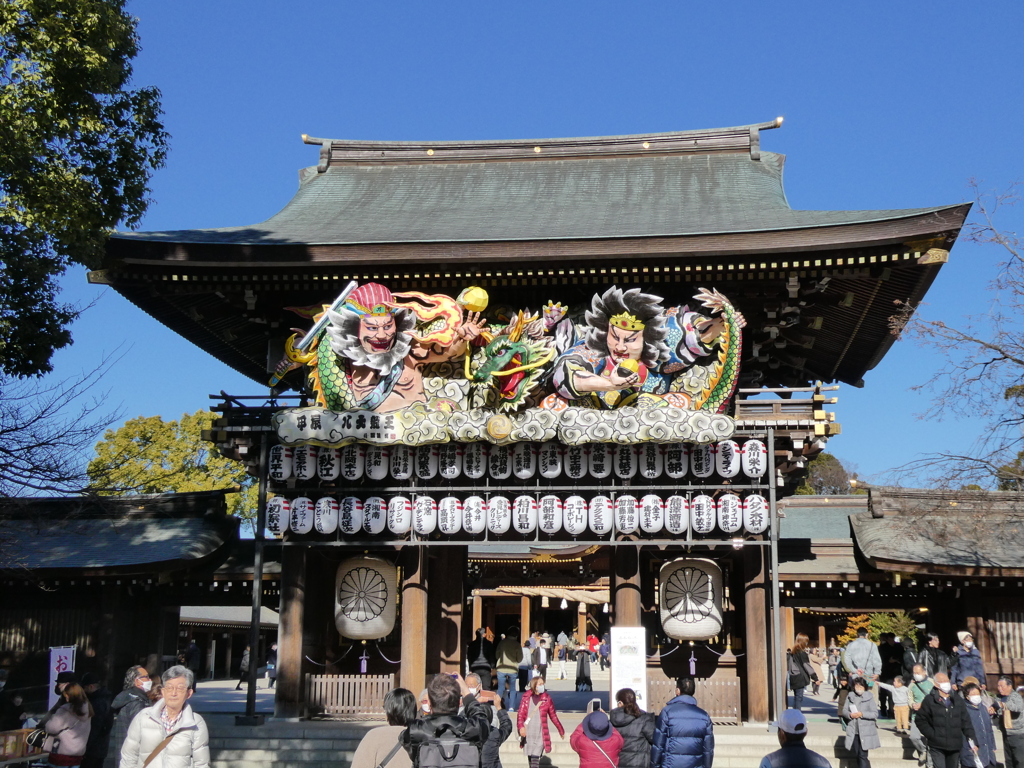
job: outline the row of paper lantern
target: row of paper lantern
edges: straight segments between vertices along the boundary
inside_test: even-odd
[[[345,497],[340,500],[325,496],[315,502],[306,496],[291,501],[279,496],[269,499],[267,509],[267,528],[277,536],[288,530],[298,534],[316,533],[353,535],[363,532],[375,535],[386,531],[398,536],[413,531],[423,537],[438,532],[444,535],[492,533],[499,536],[512,530],[519,534],[566,532],[575,537],[588,531],[599,536],[615,531],[625,534],[640,532],[654,534],[664,531],[671,535],[685,534],[689,528],[696,534],[710,533],[717,528],[724,533],[763,533],[769,526],[769,505],[762,495],[750,494],[741,499],[736,494],[726,493],[715,499],[703,494],[689,498],[676,494],[665,498],[650,493],[640,498],[625,493],[614,498],[599,494],[588,500],[575,494],[563,499],[556,495],[507,497],[470,495],[462,499],[449,495],[438,500],[428,495],[365,498]]]
[[[656,479],[664,475],[672,479],[682,479],[690,473],[701,480],[716,475],[726,479],[743,475],[750,478],[763,477],[767,467],[767,448],[761,440],[751,439],[741,445],[732,439],[706,445],[690,446],[683,443],[623,445],[595,443],[578,446],[566,446],[556,442],[534,443],[524,442],[506,446],[491,446],[483,442],[434,444],[416,447],[352,444],[340,449],[276,445],[270,451],[270,476],[273,481],[322,479],[330,482],[339,478],[350,481],[366,478],[379,481],[389,478],[402,481],[415,477],[421,480],[442,479],[452,481],[464,476],[472,481],[488,476],[494,480],[543,478],[554,479],[564,475],[573,481],[589,477],[603,479],[611,477]]]

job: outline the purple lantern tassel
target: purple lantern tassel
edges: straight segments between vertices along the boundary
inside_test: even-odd
[[[369,657],[366,648],[364,640],[364,649],[363,654],[359,657],[360,661],[360,674],[366,675],[367,671],[367,662]]]
[[[693,651],[691,651],[691,655],[689,661],[689,671],[691,677],[695,677],[696,673],[696,658]]]

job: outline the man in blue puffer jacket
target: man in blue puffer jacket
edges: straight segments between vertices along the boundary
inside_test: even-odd
[[[694,697],[695,683],[694,678],[684,677],[677,680],[677,696],[667,703],[658,716],[651,753],[651,768],[711,768],[714,754],[714,743],[713,726],[709,715],[698,706]]]

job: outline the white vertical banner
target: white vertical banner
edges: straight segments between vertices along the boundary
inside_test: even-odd
[[[62,672],[75,672],[75,664],[76,646],[50,647],[48,707],[52,708],[59,698],[58,694],[54,693],[57,677]]]
[[[611,629],[611,689],[609,695],[609,708],[616,707],[615,695],[621,688],[631,688],[635,693],[638,706],[644,710],[648,710],[647,682],[646,631],[643,627],[613,627]]]

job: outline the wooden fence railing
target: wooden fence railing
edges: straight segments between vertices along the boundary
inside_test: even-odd
[[[708,712],[713,722],[721,724],[740,724],[740,682],[738,678],[715,679],[696,679],[695,698],[699,706]],[[648,711],[659,712],[676,694],[676,682],[668,680],[649,680],[648,685]]]
[[[383,718],[383,700],[386,693],[395,687],[395,675],[327,675],[307,674],[305,680],[306,717],[325,716],[368,718]]]

